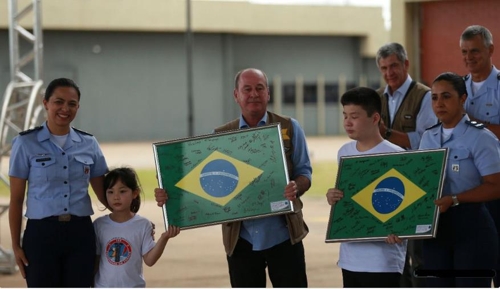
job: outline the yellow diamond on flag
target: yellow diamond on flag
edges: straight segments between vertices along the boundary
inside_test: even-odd
[[[391,169],[371,183],[352,197],[353,200],[370,213],[384,223],[408,207],[426,194],[425,192],[395,169]]]
[[[263,173],[263,170],[257,168],[217,151],[215,151],[211,154],[180,180],[175,186],[183,190],[223,206],[236,196],[243,190],[253,181]]]

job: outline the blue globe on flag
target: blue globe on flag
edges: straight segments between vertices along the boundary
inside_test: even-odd
[[[220,198],[226,196],[230,194],[234,191],[238,184],[239,178],[238,172],[235,166],[230,162],[226,160],[220,159],[216,159],[211,161],[204,166],[202,170],[199,178],[201,186],[206,193],[211,196]]]
[[[382,180],[375,188],[372,195],[372,203],[373,207],[378,213],[382,214],[386,214],[390,213],[394,211],[400,206],[403,201],[405,193],[404,183],[399,179],[395,177],[389,177]]]

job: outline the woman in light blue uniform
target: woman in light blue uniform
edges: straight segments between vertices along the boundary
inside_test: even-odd
[[[88,189],[90,182],[100,201],[105,201],[103,181],[104,175],[108,170],[106,162],[96,139],[88,133],[73,128],[69,125],[75,117],[79,108],[80,94],[78,86],[70,79],[60,78],[52,81],[47,87],[43,103],[47,113],[47,120],[42,126],[23,132],[13,140],[9,169],[11,198],[10,203],[9,219],[13,249],[18,266],[29,287],[91,287],[93,283],[96,246],[94,230],[90,216],[93,211]],[[21,244],[21,225],[23,205],[26,196],[26,215],[28,219]]]
[[[437,235],[435,239],[424,240],[424,265],[430,275],[441,276],[440,278],[427,278],[427,284],[431,287],[491,287],[491,276],[487,277],[495,267],[498,251],[498,241],[496,229],[492,218],[485,206],[484,202],[500,198],[500,145],[498,139],[481,124],[470,120],[463,108],[467,95],[465,83],[459,75],[452,73],[443,73],[434,80],[432,87],[432,109],[441,122],[430,128],[423,134],[419,149],[448,148],[448,157],[442,197],[435,201],[440,211]]]

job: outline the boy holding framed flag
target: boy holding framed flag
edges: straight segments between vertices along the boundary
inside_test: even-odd
[[[391,234],[383,241],[341,242],[338,266],[342,268],[343,287],[399,287],[404,266],[407,247],[407,241]],[[342,146],[338,152],[339,163],[341,157],[354,155],[397,152],[404,151],[401,147],[393,144],[383,138],[380,133],[379,127],[381,116],[381,102],[380,97],[375,90],[364,87],[358,87],[348,91],[340,97],[343,106],[344,124],[345,131],[353,141]],[[335,188],[329,188],[326,194],[328,203],[332,205],[341,200],[344,195],[342,191]]]

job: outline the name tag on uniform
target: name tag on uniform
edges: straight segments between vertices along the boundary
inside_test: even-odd
[[[455,172],[459,172],[459,165],[457,164],[452,164],[452,171]]]
[[[49,157],[45,157],[47,158],[36,159],[36,162],[40,162],[49,161],[52,159]]]

